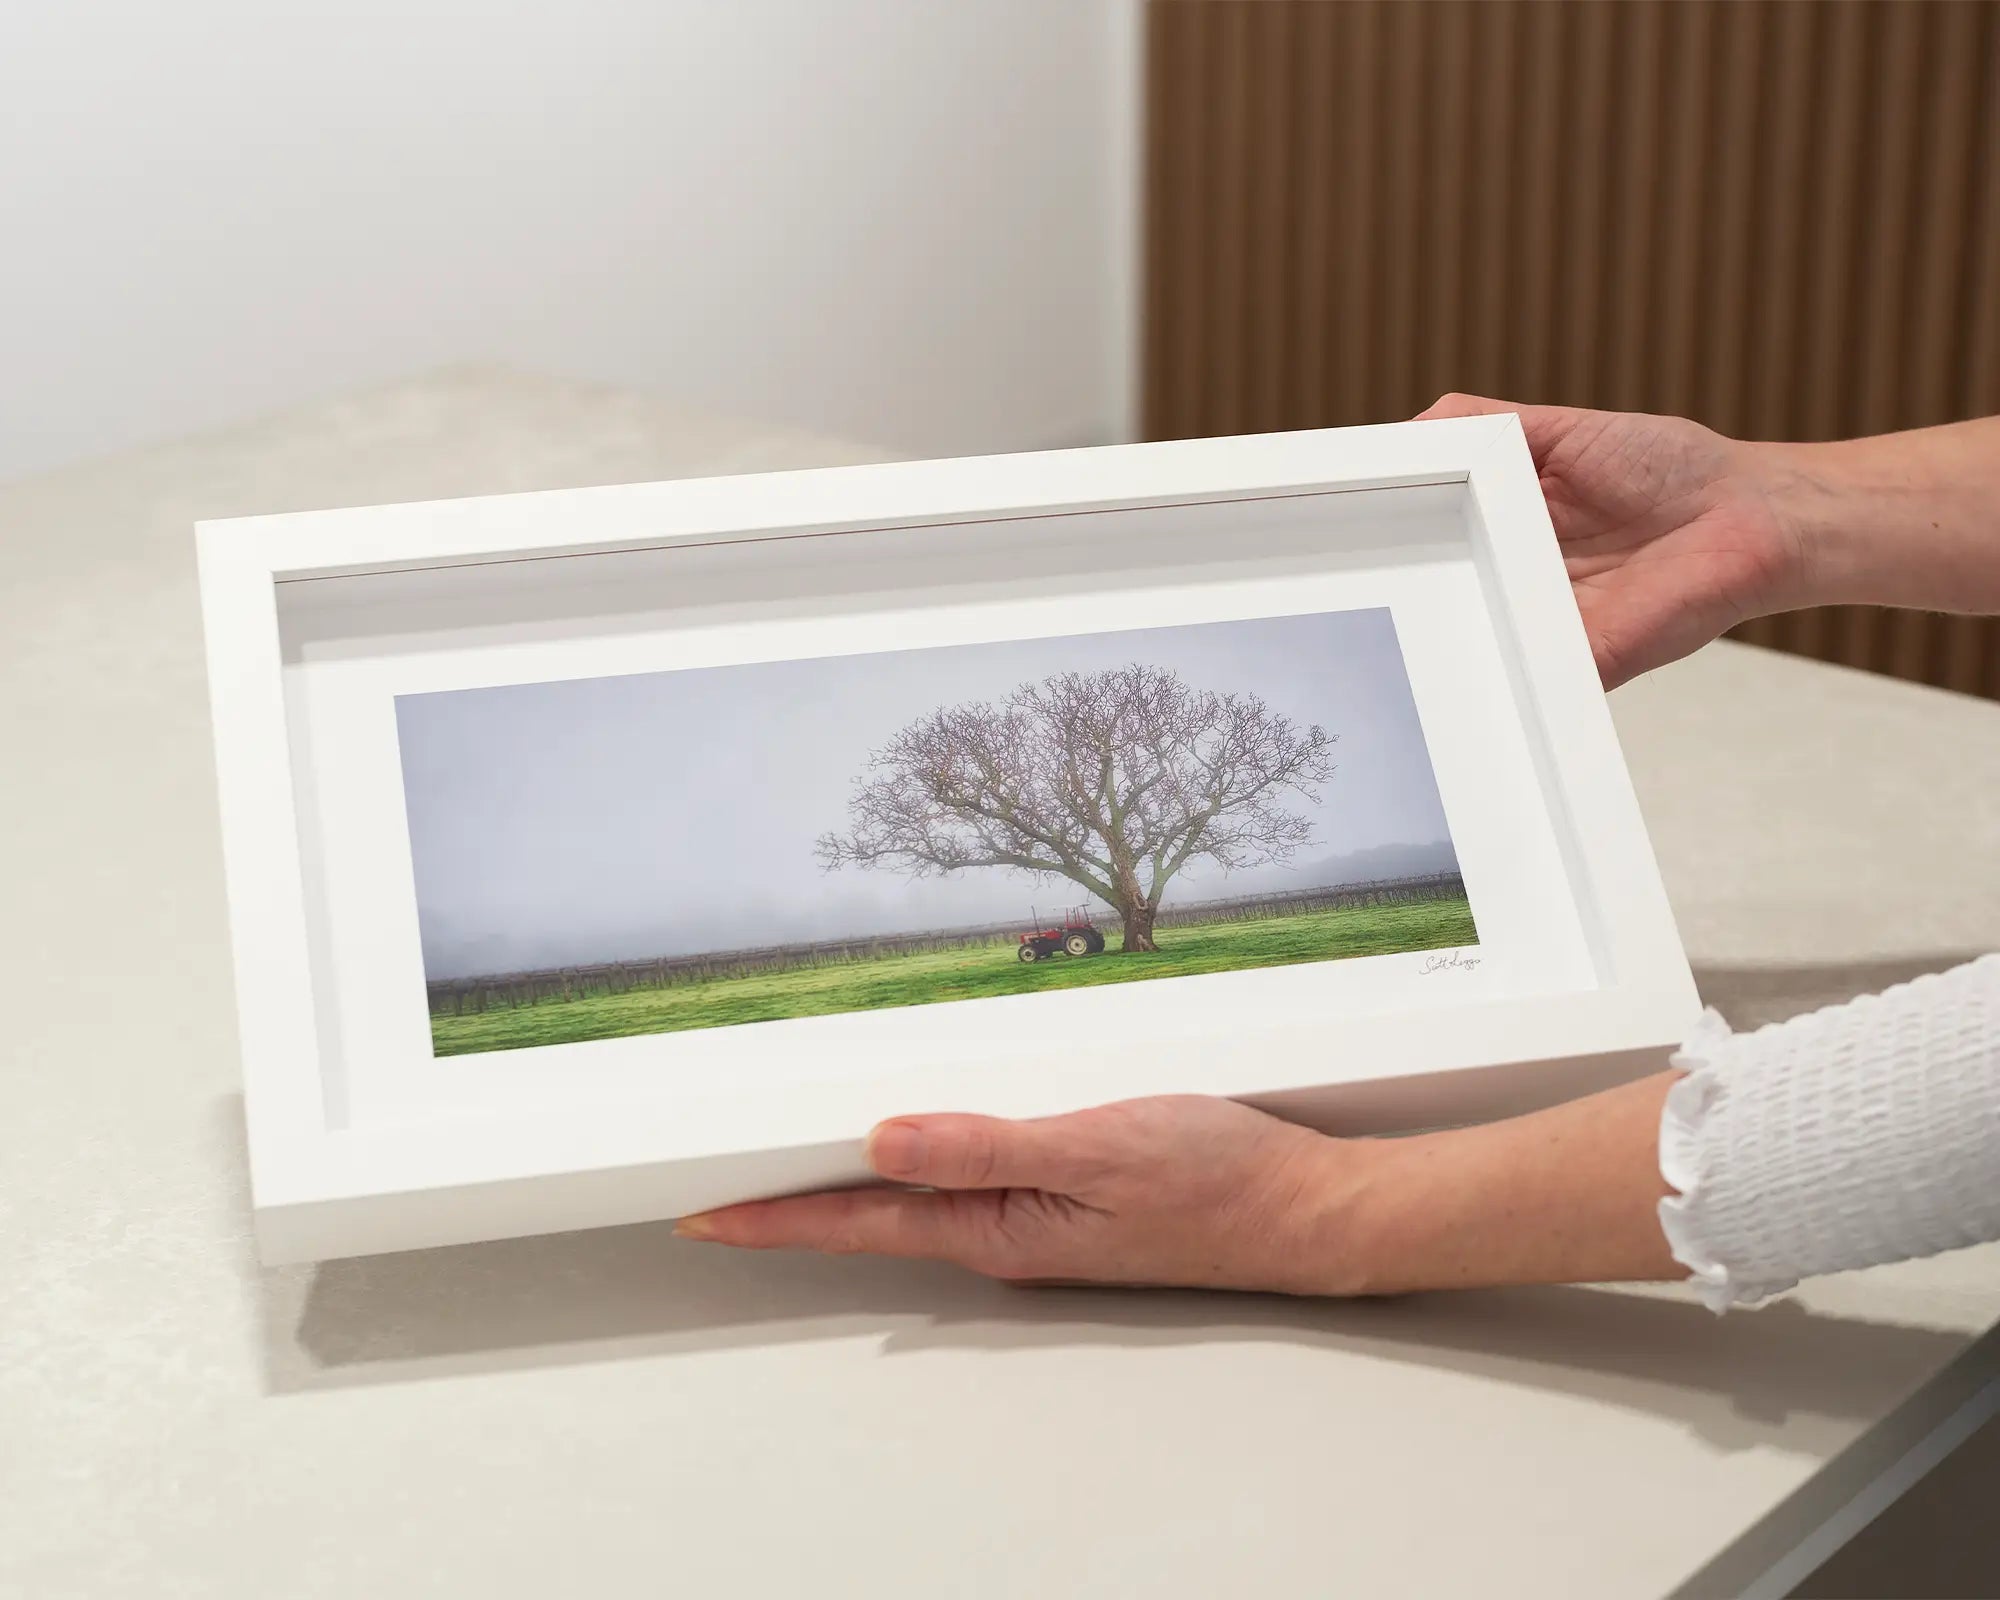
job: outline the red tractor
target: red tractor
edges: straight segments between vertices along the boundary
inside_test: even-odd
[[[1103,935],[1089,920],[1086,907],[1078,906],[1064,913],[1060,926],[1043,927],[1018,935],[1018,959],[1025,965],[1061,954],[1079,958],[1100,953],[1105,949],[1106,942]]]

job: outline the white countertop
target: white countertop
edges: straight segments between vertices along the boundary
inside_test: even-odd
[[[1766,1310],[1715,1319],[1681,1290],[1525,1290],[1358,1305],[1174,1294],[1010,1290],[928,1265],[733,1254],[674,1241],[657,1225],[264,1272],[250,1255],[230,983],[190,527],[200,517],[868,459],[822,440],[696,420],[643,397],[497,373],[461,371],[250,427],[0,487],[0,962],[9,1004],[0,1050],[0,1594],[34,1596],[769,1595],[773,1596],[1664,1595],[1709,1563],[1780,1551],[1902,1449],[1942,1370],[2000,1318],[2000,1248],[1823,1281]],[[1726,645],[1614,696],[1617,718],[1703,992],[1738,1024],[1776,1017],[2000,947],[2000,707]]]

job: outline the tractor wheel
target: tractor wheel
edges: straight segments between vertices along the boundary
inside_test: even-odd
[[[1040,956],[1033,942],[1023,942],[1018,948],[1018,960],[1024,964],[1033,964]]]
[[[1083,932],[1072,932],[1065,938],[1064,947],[1070,956],[1079,958],[1092,953],[1091,941]]]
[[[1088,934],[1090,954],[1102,953],[1106,947],[1106,941],[1102,933],[1092,928]]]

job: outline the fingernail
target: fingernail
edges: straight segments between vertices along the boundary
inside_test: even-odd
[[[678,1219],[673,1226],[673,1234],[678,1237],[696,1240],[712,1240],[716,1235],[714,1225],[706,1214],[695,1214]]]
[[[921,1130],[910,1123],[890,1122],[876,1127],[869,1141],[868,1152],[871,1163],[877,1172],[887,1177],[911,1177],[921,1171],[924,1162],[926,1141]]]

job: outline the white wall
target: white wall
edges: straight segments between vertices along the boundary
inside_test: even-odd
[[[0,478],[456,360],[485,359],[640,385],[704,406],[922,453],[1004,450],[1114,438],[1129,428],[1133,331],[1137,27],[1133,0],[360,0],[0,0]]]

